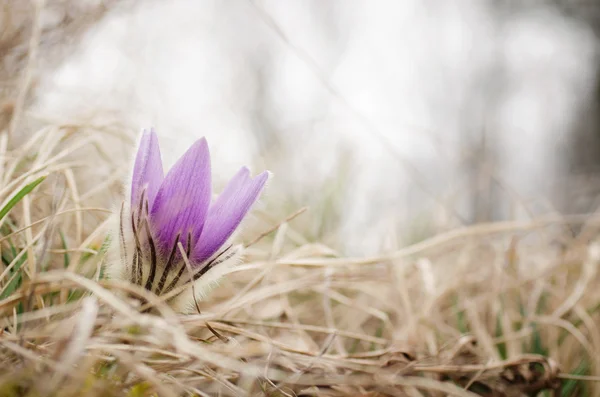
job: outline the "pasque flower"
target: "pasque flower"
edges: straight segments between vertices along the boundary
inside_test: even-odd
[[[246,166],[239,170],[217,197],[213,201],[210,156],[207,140],[203,138],[194,143],[165,176],[156,132],[152,130],[143,132],[134,165],[131,187],[130,204],[124,203],[121,209],[119,226],[121,243],[121,255],[124,271],[131,281],[159,294],[169,291],[183,282],[185,271],[191,267],[192,276],[195,281],[221,261],[227,259],[231,248],[228,241],[259,196],[269,176],[267,170],[252,179]]]

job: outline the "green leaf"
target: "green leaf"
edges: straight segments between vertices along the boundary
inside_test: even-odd
[[[501,338],[505,335],[503,335],[502,320],[501,315],[502,314],[498,313],[496,321],[496,327],[495,334],[496,338]],[[497,349],[501,359],[506,360],[508,355],[507,352],[507,346],[505,342],[502,342],[497,344]]]
[[[581,389],[585,388],[585,384],[579,380],[571,379],[567,379],[563,384],[561,390],[561,396],[566,397],[578,395],[585,395]],[[588,361],[582,360],[579,365],[571,374],[578,376],[585,375],[589,375],[589,371],[590,367]]]
[[[530,325],[532,329],[530,353],[534,354],[538,354],[543,356],[547,356],[549,352],[545,346],[541,335],[539,331],[539,327],[537,323],[533,322]]]
[[[85,294],[83,291],[75,289],[72,289],[71,291],[70,289],[67,297],[67,301],[68,303],[76,301],[82,298]]]
[[[65,251],[64,258],[64,267],[65,269],[69,267],[70,261],[70,257],[67,251],[68,251],[68,246],[64,234],[61,229],[59,232],[62,247]]]
[[[0,301],[8,297],[13,294],[16,289],[21,285],[22,279],[22,273],[20,272],[20,268],[23,262],[24,261],[18,261],[15,265],[10,273],[12,276],[8,284],[4,290],[0,295]]]
[[[25,186],[16,194],[11,198],[8,202],[0,211],[0,221],[9,213],[11,209],[42,182],[46,179],[46,176],[42,176]]]
[[[14,293],[20,286],[22,282],[22,274],[21,267],[25,262],[27,258],[26,252],[15,264],[11,270],[9,274],[10,278],[8,283],[0,295],[0,301],[8,297]],[[18,254],[16,247],[12,243],[9,239],[12,258],[6,257],[2,257],[7,267],[11,263]]]

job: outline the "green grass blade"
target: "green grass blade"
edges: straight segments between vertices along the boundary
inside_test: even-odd
[[[46,179],[46,176],[43,176],[30,183],[25,186],[11,198],[8,202],[0,211],[0,221],[9,213],[11,209],[42,182]]]
[[[70,257],[68,253],[68,246],[64,234],[61,229],[59,232],[62,247],[65,251],[64,258],[64,263],[63,265],[65,269],[69,267],[70,263]]]
[[[26,252],[15,264],[9,273],[9,279],[8,283],[0,289],[0,301],[8,297],[14,293],[21,285],[23,278],[22,269],[22,265],[26,262],[27,258]],[[9,266],[12,261],[17,257],[18,253],[16,248],[10,239],[9,240],[11,257],[3,253],[2,260],[4,262],[5,266]]]
[[[17,262],[11,272],[11,277],[8,284],[5,288],[0,295],[0,300],[5,299],[13,294],[22,283],[22,279],[21,266],[25,261],[21,260]]]
[[[499,312],[496,319],[496,325],[495,334],[496,338],[502,338],[504,335],[503,336],[502,318]],[[502,342],[497,344],[497,349],[501,359],[505,361],[508,357],[507,346],[505,342]]]
[[[568,379],[563,383],[561,391],[561,397],[569,397],[577,395],[585,395],[581,389],[585,387],[584,383],[578,380],[572,379]],[[589,375],[589,371],[590,367],[587,361],[583,360],[575,370],[570,374],[575,375]]]

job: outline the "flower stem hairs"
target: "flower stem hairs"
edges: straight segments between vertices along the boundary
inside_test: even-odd
[[[212,200],[211,166],[209,148],[205,138],[196,141],[168,172],[164,175],[158,139],[154,130],[144,130],[141,139],[134,165],[131,183],[130,199],[122,203],[116,222],[112,247],[120,259],[113,262],[111,272],[114,277],[128,280],[158,295],[168,294],[184,285],[190,285],[169,301],[173,308],[182,312],[194,311],[196,299],[201,299],[216,282],[239,258],[242,247],[230,244],[231,237],[260,195],[270,174],[266,171],[253,178],[246,166],[239,170],[216,199]]]

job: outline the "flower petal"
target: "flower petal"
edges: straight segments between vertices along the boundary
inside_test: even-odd
[[[140,142],[134,166],[132,179],[131,194],[131,203],[132,209],[137,208],[143,190],[146,189],[146,196],[151,207],[164,177],[161,155],[157,136],[153,128],[150,131],[144,130]]]
[[[269,176],[269,172],[265,171],[253,179],[250,176],[250,172],[245,166],[234,176],[214,203],[210,208],[208,214],[202,233],[199,240],[193,250],[193,260],[198,263],[210,258],[227,240],[233,233],[257,199],[265,184]]]
[[[167,174],[158,192],[150,213],[150,219],[152,226],[154,239],[158,242],[158,248],[163,252],[169,252],[175,244],[177,235],[181,233],[180,241],[187,250],[187,235],[191,232],[191,241],[196,241],[200,236],[206,217],[211,197],[211,178],[210,155],[206,139],[202,138],[191,146],[188,150],[177,162]]]

